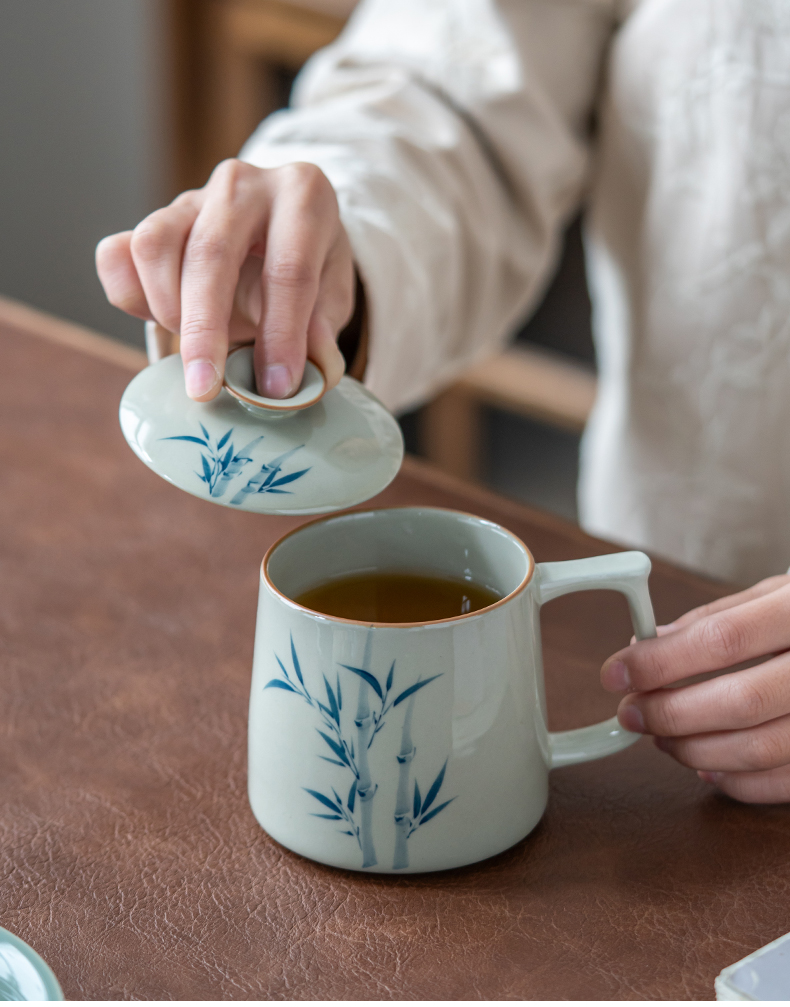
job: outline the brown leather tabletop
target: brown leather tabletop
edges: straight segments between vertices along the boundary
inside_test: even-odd
[[[713,978],[724,967],[790,929],[790,807],[742,806],[722,797],[645,740],[614,757],[553,772],[548,812],[534,832],[511,850],[476,866],[433,875],[365,876],[313,864],[276,844],[256,824],[246,798],[246,722],[260,558],[272,541],[299,522],[216,507],[174,489],[143,466],[124,443],[116,418],[120,396],[132,373],[133,353],[91,353],[6,323],[0,326],[0,510],[3,518],[0,545],[0,923],[28,942],[50,963],[70,999],[440,1000],[447,999],[713,999]],[[631,635],[625,605],[616,594],[601,592],[553,601],[543,613],[548,698],[553,728],[580,726],[611,715],[617,703],[598,684],[600,662]],[[473,511],[503,523],[526,541],[540,562],[600,553],[608,548],[570,525],[409,463],[376,503],[426,503]],[[659,622],[726,592],[721,587],[657,561],[650,581]]]

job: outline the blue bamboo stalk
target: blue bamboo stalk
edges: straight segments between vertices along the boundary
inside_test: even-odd
[[[356,756],[358,776],[357,794],[360,810],[360,832],[359,839],[363,855],[363,868],[377,865],[377,858],[372,833],[373,800],[377,789],[371,779],[368,756],[368,748],[375,729],[375,722],[369,706],[369,685],[360,678],[355,723],[357,731],[357,751]],[[365,646],[363,666],[366,670],[370,670],[372,643],[372,631],[369,631]]]
[[[402,730],[400,751],[397,757],[399,777],[394,817],[395,825],[395,847],[393,869],[401,869],[409,866],[408,846],[407,841],[411,824],[410,811],[410,769],[416,750],[412,740],[411,729],[413,710],[416,697],[416,691],[408,699]]]

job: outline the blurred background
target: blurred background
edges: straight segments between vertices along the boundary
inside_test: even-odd
[[[305,59],[336,36],[356,4],[352,0],[3,0],[0,39],[0,294],[142,347],[142,324],[108,305],[94,272],[93,249],[103,235],[128,228],[186,188],[201,186],[218,160],[234,155],[262,117],[287,104],[292,81]],[[401,417],[409,451],[429,458],[447,471],[574,520],[579,437],[595,392],[594,362],[580,225],[577,219],[566,232],[563,254],[542,302],[502,357],[484,363],[420,411]]]

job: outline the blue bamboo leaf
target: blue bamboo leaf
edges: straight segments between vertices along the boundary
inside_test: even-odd
[[[296,652],[292,635],[291,638],[291,651],[295,672],[300,683],[304,686],[303,678],[298,658]]]
[[[397,706],[404,700],[437,678],[441,677],[441,673],[425,680],[419,681],[406,689],[395,699],[393,706]]]
[[[339,707],[334,692],[325,675],[323,676],[331,710],[331,715],[339,727]]]
[[[340,745],[319,729],[315,728],[319,734],[326,742],[338,758],[346,765],[348,765],[348,758],[342,746]]]
[[[418,783],[416,779],[415,780],[413,806],[413,817],[415,820],[419,817],[421,809],[421,797]]]
[[[357,783],[356,778],[352,783],[349,793],[347,803],[348,808],[349,812],[353,814],[354,810],[356,797],[357,787]]]
[[[328,762],[343,767],[341,768],[346,768],[346,764],[338,760],[334,759],[324,756],[318,756],[323,760]]]
[[[226,469],[232,458],[233,454],[233,446],[231,445],[228,449],[225,455],[222,459],[220,464],[223,471]]]
[[[275,653],[275,657],[277,661],[287,680],[290,681],[289,675],[283,663]]]
[[[205,483],[209,481],[204,477],[204,476],[199,473],[195,473],[197,474],[199,479]]]
[[[331,719],[332,715],[330,708],[325,705],[319,701],[317,701],[317,705],[322,712],[326,714],[327,717]]]
[[[300,445],[291,449],[290,449],[269,462],[264,467],[264,469],[269,468],[274,469],[281,468],[284,462],[288,460],[295,452],[301,449],[305,445]]]
[[[164,440],[179,440],[192,442],[208,447],[207,441],[190,435],[182,435],[178,436],[173,436],[160,439]]]
[[[233,428],[231,427],[223,437],[218,441],[217,448],[218,451],[222,449],[229,439],[231,435]]]
[[[327,814],[311,813],[312,817],[317,817],[322,819],[335,820],[342,820],[342,816],[337,814]]]
[[[395,662],[394,660],[388,674],[386,685],[386,691],[389,692],[393,682]]]
[[[422,825],[426,823],[437,815],[446,807],[456,799],[453,798],[439,805],[430,812],[422,817],[419,824]]]
[[[206,481],[210,481],[212,473],[211,468],[208,460],[205,455],[201,455],[203,471]]]
[[[276,679],[272,679],[263,689],[274,688],[278,688],[287,691],[296,692],[293,686],[289,683]]]
[[[333,801],[321,793],[309,788],[302,788],[308,793],[325,806],[337,814],[342,814],[342,808],[337,806]]]
[[[373,675],[366,670],[342,664],[341,666],[354,673],[368,683],[374,690],[380,699],[383,699],[383,694],[380,683],[378,681]]]
[[[339,710],[342,710],[342,695],[339,676],[339,673],[337,673],[336,680],[336,691],[338,706]]]
[[[202,423],[200,423],[201,429],[207,441],[210,440],[210,436],[208,431]]]
[[[252,461],[251,453],[252,449],[258,445],[258,443],[264,439],[262,435],[260,435],[241,448],[236,456],[234,456],[234,461],[238,462],[241,461],[247,462]]]
[[[258,488],[258,492],[265,492],[267,488],[271,485],[279,472],[279,468],[272,470]]]
[[[353,837],[354,835],[354,833],[350,831],[346,830],[345,830],[340,833],[343,834],[348,835]]]
[[[354,745],[353,738],[350,745],[350,748],[351,758],[354,759],[355,755]]]
[[[265,493],[284,495],[291,495],[291,491],[274,488],[266,488],[258,491],[258,492]]]
[[[426,795],[426,797],[422,807],[423,812],[427,811],[437,796],[442,785],[447,765],[447,759],[446,761]]]
[[[337,802],[341,807],[342,809],[342,803],[343,805],[342,799],[339,795],[334,787],[332,785],[331,789],[334,796]]]
[[[271,487],[278,487],[294,481],[298,479],[308,472],[311,469],[307,468],[306,469],[284,476],[271,483]]]

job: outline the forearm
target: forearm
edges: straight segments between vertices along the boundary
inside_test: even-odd
[[[264,167],[303,159],[318,164],[333,184],[366,293],[370,338],[366,381],[391,408],[404,408],[422,399],[478,357],[499,348],[541,290],[553,260],[559,230],[580,197],[586,169],[585,118],[593,98],[595,69],[606,28],[600,5],[528,1],[519,7],[519,24],[507,26],[496,3],[481,3],[486,16],[470,21],[467,4],[434,4],[431,24],[424,4],[398,4],[397,16],[377,2],[363,5],[363,23],[352,28],[351,36],[319,56],[296,91],[297,109],[270,118],[245,147],[242,157]],[[568,64],[568,82],[532,50],[555,47],[557,61]],[[563,19],[549,16],[556,7],[566,12]]]

